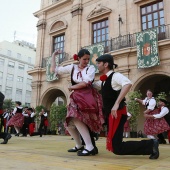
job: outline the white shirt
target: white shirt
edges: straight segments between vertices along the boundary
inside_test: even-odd
[[[151,99],[149,99],[146,97],[143,101],[143,103],[141,104],[146,105],[149,103],[149,106],[148,104],[147,109],[151,110],[155,110],[154,109],[156,105],[156,101],[153,96]]]
[[[47,116],[47,112],[44,112],[43,114],[46,118]],[[40,111],[39,115],[42,116],[40,115],[41,113]]]
[[[113,89],[114,90],[118,91],[118,90],[122,89],[123,86],[128,84],[132,84],[132,82],[126,77],[122,74],[117,72],[115,72],[112,77],[111,84],[111,85]],[[98,81],[97,81],[93,83],[94,87],[95,88],[99,90],[101,89],[101,87],[102,81],[100,80]],[[110,70],[107,74],[106,73],[107,77],[114,71]]]
[[[78,70],[78,65],[73,64],[69,65],[62,67],[63,66],[56,67],[55,71],[56,75],[59,74],[59,75],[62,74],[71,74],[71,72],[74,66],[73,78],[72,76],[74,82],[77,83],[79,83],[83,81],[84,82],[89,83],[87,82],[92,82],[94,80],[95,76],[95,67],[93,65],[89,65],[86,67],[81,71]]]
[[[159,114],[155,114],[153,115],[155,119],[156,118],[161,118],[165,116],[165,115],[169,113],[169,109],[168,108],[163,106],[162,108],[161,106],[161,112]]]

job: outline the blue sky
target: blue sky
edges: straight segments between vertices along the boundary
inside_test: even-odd
[[[15,39],[16,40],[23,40],[27,41],[36,45],[37,34],[37,30],[36,25],[38,21],[38,18],[34,17],[33,13],[39,10],[40,8],[40,6],[41,0],[0,0],[0,42],[4,40],[11,42],[15,41],[14,40],[14,33],[16,30]]]

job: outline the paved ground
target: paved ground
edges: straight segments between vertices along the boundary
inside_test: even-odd
[[[29,137],[17,137],[13,136],[6,145],[0,145],[0,170],[133,170],[153,170],[151,169],[158,170],[170,170],[170,144],[160,145],[160,152],[161,154],[159,160],[152,160],[148,159],[148,156],[117,156],[110,152],[105,149],[105,138],[103,137],[97,141],[97,145],[99,149],[99,154],[95,156],[80,157],[75,154],[77,153],[69,153],[66,151],[74,146],[74,141],[68,136],[43,136],[41,139],[39,136]],[[138,138],[134,140],[139,140]]]

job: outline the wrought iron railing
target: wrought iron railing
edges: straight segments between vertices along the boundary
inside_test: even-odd
[[[108,52],[118,50],[124,48],[131,47],[135,47],[136,45],[136,33],[132,34],[128,34],[123,36],[121,36],[108,40],[108,43],[104,43],[109,45],[107,46],[105,46],[105,50],[103,51]],[[158,41],[166,39],[170,39],[170,25],[164,25],[160,26],[155,28],[157,28],[158,36]]]

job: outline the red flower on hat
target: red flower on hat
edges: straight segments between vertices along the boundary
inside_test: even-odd
[[[100,78],[101,81],[106,81],[107,77],[108,79],[107,75],[104,75],[100,76]]]
[[[78,60],[78,55],[76,54],[74,54],[73,57],[74,60]]]

